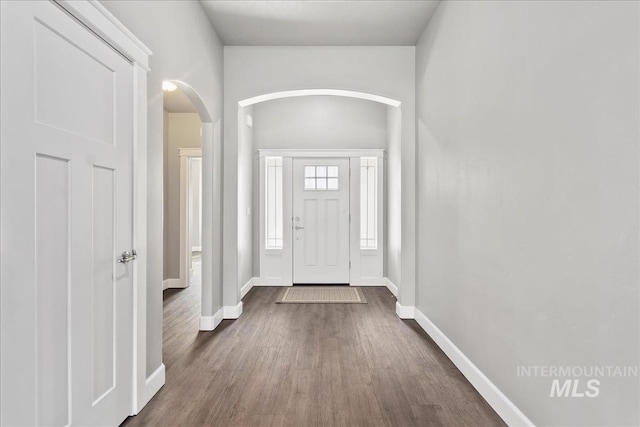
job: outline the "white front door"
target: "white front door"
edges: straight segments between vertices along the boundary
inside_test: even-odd
[[[349,243],[350,239],[349,220],[349,159],[337,158],[317,159],[293,159],[293,282],[301,284],[349,284]]]
[[[117,263],[123,251],[132,251],[133,151],[133,67],[127,60],[52,2],[1,2],[1,143],[0,194],[2,255],[0,261],[1,295],[1,425],[119,425],[132,411],[133,316],[132,297],[133,262]]]

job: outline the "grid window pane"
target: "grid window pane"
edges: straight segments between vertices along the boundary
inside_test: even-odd
[[[316,188],[316,182],[315,178],[310,178],[312,179],[306,178],[305,181],[305,190],[315,190]]]
[[[304,189],[314,191],[339,190],[339,170],[338,166],[328,166],[321,165],[317,166],[305,166]]]
[[[265,157],[265,243],[266,249],[282,249],[283,245],[283,217],[282,194],[282,157]]]

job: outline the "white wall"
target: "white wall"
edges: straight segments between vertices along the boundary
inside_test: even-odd
[[[299,149],[318,148],[386,148],[386,105],[362,99],[333,96],[303,96],[305,97],[284,98],[255,104],[253,117],[256,149],[279,148],[295,148]]]
[[[396,286],[400,286],[402,273],[402,193],[402,143],[401,132],[402,122],[401,111],[395,107],[387,106],[387,141],[388,149],[385,166],[387,179],[385,180],[384,203],[386,209],[384,217],[384,239],[387,243],[384,248],[384,275]]]
[[[246,116],[253,116],[253,106],[247,106],[238,111],[235,117],[237,117],[238,141],[237,146],[238,152],[237,175],[237,218],[238,242],[237,253],[238,283],[242,286],[248,282],[253,276],[253,244],[254,240],[252,219],[254,210],[253,203],[253,170],[255,154],[254,147],[254,132],[253,127],[248,126]]]
[[[167,213],[165,220],[166,227],[165,242],[167,249],[167,256],[164,260],[167,270],[167,279],[177,279],[180,275],[180,169],[179,148],[201,148],[201,122],[197,113],[168,113],[168,121],[169,119],[166,158],[167,169],[163,173],[167,188],[164,203]]]
[[[168,200],[169,194],[169,185],[168,174],[169,164],[168,160],[169,138],[169,113],[165,110],[163,110],[163,201]],[[163,281],[169,278],[169,263],[165,261],[169,258],[169,239],[165,238],[163,240]],[[169,204],[163,202],[163,236],[168,236],[169,232]]]
[[[237,189],[238,139],[237,114],[239,101],[263,94],[296,89],[343,89],[375,94],[402,101],[402,217],[404,225],[402,231],[403,250],[402,265],[402,282],[400,297],[405,305],[414,305],[415,265],[414,249],[415,240],[415,47],[244,47],[226,46],[225,51],[225,132],[224,159],[224,253],[233,255],[224,257],[224,305],[235,305],[239,300],[239,286],[243,285],[237,275],[238,259],[237,255],[238,231],[235,220],[238,216]]]
[[[184,81],[196,90],[202,99],[213,120],[214,125],[219,129],[222,115],[223,77],[223,58],[222,45],[198,2],[170,1],[155,2],[141,1],[110,1],[102,0],[102,4],[153,51],[149,64],[151,69],[148,75],[148,246],[147,341],[147,374],[153,373],[162,363],[162,286],[163,270],[162,215],[163,173],[162,148],[163,116],[162,80],[173,79]],[[210,297],[202,300],[202,312],[206,315],[213,315],[221,306],[221,289],[214,289]],[[215,142],[221,141],[218,134]]]
[[[552,378],[516,377],[518,365],[639,365],[638,227],[639,56],[638,2],[442,2],[417,47],[417,89],[419,156],[419,199],[418,308],[433,322],[537,425],[639,425],[638,378],[602,378],[598,398],[549,398]]]

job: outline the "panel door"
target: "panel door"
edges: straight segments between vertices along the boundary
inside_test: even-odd
[[[294,283],[317,284],[349,284],[349,160],[339,158],[315,159],[293,159],[293,279]]]
[[[121,252],[132,249],[133,67],[128,61],[52,2],[2,2],[1,6],[1,99],[0,197],[2,256],[0,260],[1,299],[1,423],[5,425],[119,425],[132,410],[132,289],[133,265],[116,262]]]

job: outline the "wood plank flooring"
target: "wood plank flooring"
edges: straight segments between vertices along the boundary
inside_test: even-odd
[[[166,290],[164,296],[164,361],[166,365],[166,384],[138,416],[127,419],[125,426],[471,426],[488,426],[505,425],[415,321],[402,321],[395,314],[395,299],[386,288],[362,288],[369,304],[274,304],[283,288],[256,287],[244,298],[244,314],[238,320],[225,320],[212,332],[198,332],[200,287],[195,283],[186,290]]]

